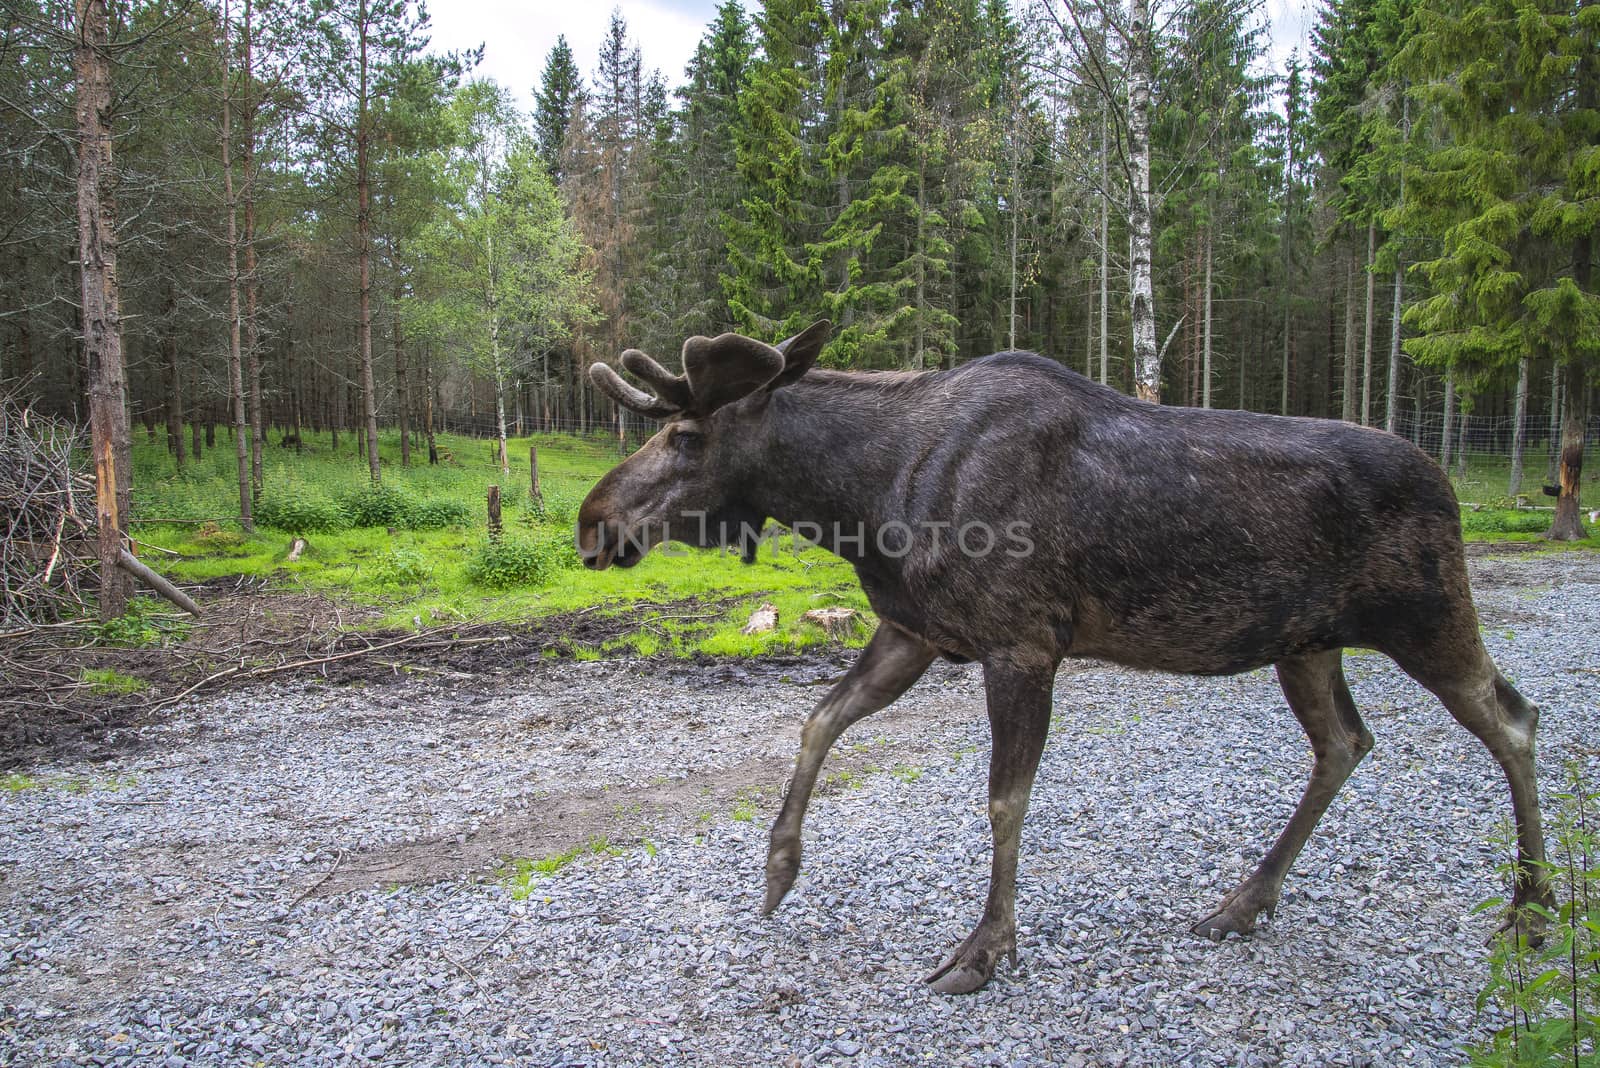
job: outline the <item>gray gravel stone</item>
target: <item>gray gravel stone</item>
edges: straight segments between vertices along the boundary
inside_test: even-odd
[[[988,876],[987,731],[977,670],[940,665],[892,709],[859,725],[839,744],[808,816],[805,865],[790,898],[770,919],[759,916],[766,829],[802,717],[838,665],[692,668],[663,663],[530,663],[526,675],[345,689],[287,684],[225,694],[180,708],[118,761],[28,769],[44,787],[0,794],[0,1064],[232,1065],[699,1064],[1205,1065],[1452,1064],[1493,1022],[1474,1013],[1493,919],[1472,906],[1497,893],[1495,829],[1508,815],[1503,779],[1484,750],[1384,657],[1349,656],[1349,683],[1378,740],[1298,862],[1276,915],[1251,938],[1212,944],[1189,936],[1186,926],[1249,870],[1287,819],[1309,772],[1309,751],[1269,671],[1210,681],[1069,663],[1058,680],[1055,724],[1027,818],[1018,893],[1020,960],[972,998],[939,998],[919,981],[976,921]],[[1593,741],[1594,675],[1600,668],[1600,567],[1588,553],[1473,561],[1485,637],[1502,669],[1541,707],[1540,768],[1548,792],[1575,760],[1600,782]],[[640,804],[635,832],[532,883],[525,898],[495,872],[473,868],[415,884],[379,862],[409,842],[446,856],[539,817],[550,798],[583,799],[596,810]],[[700,785],[766,779],[753,820]],[[320,892],[330,876],[363,877],[363,889]],[[565,841],[561,827],[533,827],[521,841]],[[656,811],[630,799],[668,797]]]

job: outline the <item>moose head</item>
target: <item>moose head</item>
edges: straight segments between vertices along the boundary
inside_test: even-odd
[[[662,423],[662,428],[638,451],[607,474],[586,497],[579,511],[576,543],[586,568],[636,565],[654,545],[673,540],[701,547],[718,547],[740,536],[747,561],[753,556],[756,534],[767,518],[745,500],[743,490],[772,392],[801,378],[817,360],[832,325],[824,319],[776,345],[732,333],[687,339],[682,350],[683,375],[674,375],[644,353],[631,348],[621,355],[622,366],[653,392],[632,387],[607,364],[595,364],[589,369],[592,382],[621,406]]]

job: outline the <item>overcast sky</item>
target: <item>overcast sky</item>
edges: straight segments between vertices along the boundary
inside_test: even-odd
[[[632,40],[640,47],[646,72],[661,69],[670,89],[682,83],[684,68],[714,15],[718,0],[622,0],[613,6],[604,0],[435,0],[430,6],[434,44],[441,49],[457,49],[487,45],[480,73],[510,88],[523,107],[530,107],[545,62],[559,35],[566,37],[582,74],[591,76],[614,6],[622,12]],[[1265,0],[1265,11],[1272,21],[1272,66],[1279,71],[1290,51],[1298,46],[1303,56],[1314,11],[1312,0]],[[759,0],[745,0],[746,11],[756,10]]]

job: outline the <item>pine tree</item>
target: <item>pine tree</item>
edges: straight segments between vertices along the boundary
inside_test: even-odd
[[[581,77],[566,37],[561,35],[547,58],[540,84],[535,93],[534,134],[538,155],[558,184],[563,180],[562,151],[567,132],[584,91]]]
[[[1579,488],[1589,379],[1600,362],[1600,297],[1594,276],[1595,236],[1600,227],[1600,3],[1530,5],[1503,0],[1455,0],[1417,9],[1415,36],[1401,52],[1401,66],[1414,81],[1416,99],[1436,117],[1444,137],[1408,171],[1408,198],[1401,221],[1443,234],[1441,254],[1417,265],[1432,291],[1406,314],[1420,334],[1405,346],[1419,362],[1445,367],[1473,393],[1504,377],[1530,352],[1564,367],[1566,393],[1557,510],[1548,538],[1580,539]]]
[[[828,188],[819,144],[809,133],[821,122],[823,42],[829,23],[817,0],[770,0],[756,19],[759,56],[752,64],[748,81],[740,97],[740,116],[735,138],[738,173],[745,190],[739,213],[726,221],[729,261],[720,278],[732,318],[745,332],[775,339],[804,326],[821,311],[824,267],[813,251],[825,225],[817,201]]]

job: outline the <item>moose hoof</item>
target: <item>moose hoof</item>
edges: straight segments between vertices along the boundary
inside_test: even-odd
[[[1261,901],[1250,882],[1246,882],[1226,897],[1216,910],[1191,927],[1193,934],[1215,941],[1225,940],[1230,934],[1247,935],[1253,932],[1259,915],[1264,912],[1271,916],[1276,901]]]
[[[797,847],[773,846],[769,853],[766,868],[766,891],[762,911],[764,916],[772,913],[781,902],[792,887],[799,869],[799,851]]]
[[[923,980],[939,993],[949,995],[972,993],[983,987],[992,976],[1001,956],[1009,955],[1014,967],[1016,960],[1015,934],[1014,926],[1008,925],[1003,929],[997,924],[992,925],[984,920],[962,944],[953,951],[940,967]]]

